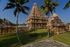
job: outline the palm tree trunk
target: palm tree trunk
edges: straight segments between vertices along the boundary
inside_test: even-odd
[[[48,31],[48,39],[50,36],[50,28],[49,23],[50,25],[49,19],[50,13],[48,13],[48,27],[47,25]]]
[[[19,13],[17,13],[16,18],[16,35],[19,42],[21,44],[20,38],[19,37],[18,26],[18,17]]]

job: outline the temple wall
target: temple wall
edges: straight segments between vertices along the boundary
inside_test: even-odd
[[[70,30],[70,24],[69,26],[69,32]]]
[[[63,26],[58,27],[52,26],[51,25],[50,30],[56,34],[60,34],[66,32],[67,31],[65,27]]]
[[[5,34],[12,33],[16,33],[16,26],[14,27],[1,27],[0,30],[0,34]],[[27,27],[18,27],[18,32],[28,32],[29,30],[29,28]]]

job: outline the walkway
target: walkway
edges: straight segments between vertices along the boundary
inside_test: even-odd
[[[70,47],[70,46],[67,45],[60,42],[49,39],[42,41],[31,44],[30,44],[24,46],[20,46],[23,47]]]

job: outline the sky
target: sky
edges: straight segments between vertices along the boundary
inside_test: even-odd
[[[56,7],[56,12],[60,18],[64,23],[70,23],[70,8],[65,10],[63,9],[64,5],[70,0],[57,0],[59,1],[59,5],[60,6]],[[13,13],[14,11],[14,9],[10,9],[3,11],[3,10],[7,3],[7,0],[0,0],[1,1],[0,4],[0,18],[3,18],[1,19],[5,18],[14,23],[16,23],[16,18]],[[28,14],[29,15],[26,15],[22,13],[19,14],[19,20],[18,18],[19,22],[17,23],[21,24],[26,23],[26,21],[28,17],[30,14],[32,7],[34,3],[37,3],[38,6],[40,6],[44,3],[40,0],[29,0],[31,1],[25,4],[25,5],[31,8],[30,9],[28,12],[27,10]]]

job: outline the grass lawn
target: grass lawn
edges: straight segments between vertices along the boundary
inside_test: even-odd
[[[70,45],[70,32],[68,32],[58,35],[52,36],[51,38],[60,42],[64,43],[68,45]]]
[[[15,35],[16,34],[9,34],[7,35],[0,35],[0,47],[13,47],[17,45],[18,43],[17,39]]]
[[[47,29],[39,29],[26,33],[20,33],[19,38],[20,36],[21,41],[23,44],[24,46],[26,44],[35,42],[43,40],[48,38],[47,33]],[[7,35],[0,35],[0,47],[20,47],[20,45],[16,37],[16,34],[9,34]],[[68,32],[58,35],[51,36],[51,39],[53,39],[61,42],[66,44],[70,45],[70,32]]]
[[[25,33],[20,33],[19,37],[20,37],[22,43],[25,44],[26,44],[38,41],[42,40],[47,38],[47,32],[46,31],[48,30],[44,29],[38,29],[36,30],[31,32]],[[18,41],[16,37],[16,34],[9,34],[7,35],[0,35],[0,47],[20,47],[20,43],[19,45]]]

